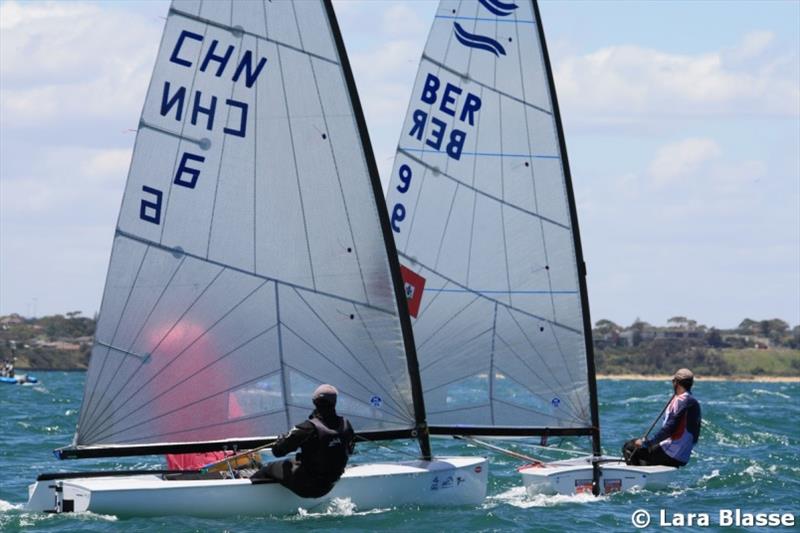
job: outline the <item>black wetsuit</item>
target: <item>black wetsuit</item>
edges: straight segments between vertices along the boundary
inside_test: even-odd
[[[307,420],[295,426],[288,435],[278,440],[272,447],[273,454],[279,458],[295,450],[300,449],[294,460],[290,459],[271,463],[263,467],[250,478],[255,482],[266,479],[275,479],[301,497],[314,498],[323,496],[331,490],[343,473],[349,457],[354,448],[354,430],[347,419],[336,415],[334,410],[323,412],[315,410]]]

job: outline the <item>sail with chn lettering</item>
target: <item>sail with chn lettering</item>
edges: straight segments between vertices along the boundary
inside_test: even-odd
[[[432,432],[508,435],[542,434],[593,435],[598,425],[588,308],[574,199],[557,103],[538,7],[532,1],[469,0],[443,0],[439,6],[424,50],[398,146],[386,201],[403,270],[414,275],[406,277],[406,293],[415,298],[413,323],[428,419]]]
[[[246,447],[285,432],[310,412],[312,390],[322,382],[335,383],[339,391],[338,409],[360,433],[411,433],[416,415],[407,356],[410,336],[397,263],[374,162],[351,75],[330,3],[175,0],[171,6],[141,118],[121,209],[74,443],[62,456],[91,456],[93,450],[111,450],[108,454],[211,450],[233,443]]]

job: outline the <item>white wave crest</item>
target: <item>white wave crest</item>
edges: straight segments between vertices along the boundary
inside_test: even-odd
[[[711,473],[703,475],[698,481],[698,483],[702,485],[706,483],[710,480],[720,476],[720,472],[719,469],[713,469]]]
[[[537,494],[529,497],[524,487],[514,487],[502,493],[488,497],[484,507],[486,509],[494,507],[500,504],[505,504],[524,509],[535,507],[550,507],[563,504],[574,503],[586,503],[606,500],[606,496],[595,497],[590,493],[585,493],[570,495],[553,494],[555,495]]]
[[[358,511],[356,506],[350,498],[334,498],[328,501],[324,509],[318,512],[310,511],[303,508],[298,508],[297,514],[289,518],[291,520],[297,520],[312,519],[335,516],[362,516],[386,512],[392,510],[391,508],[379,508],[362,511]]]
[[[23,504],[14,504],[10,502],[4,500],[0,500],[0,512],[7,512],[13,510],[18,510],[24,508]]]

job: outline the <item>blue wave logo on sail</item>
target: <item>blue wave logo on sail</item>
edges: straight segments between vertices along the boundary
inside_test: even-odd
[[[494,14],[498,16],[509,16],[512,12],[518,8],[518,5],[511,3],[504,3],[497,0],[479,0],[480,4],[481,4],[488,10]]]
[[[463,29],[463,28],[458,22],[454,22],[454,32],[457,40],[462,44],[468,47],[489,51],[499,57],[501,55],[506,55],[506,52],[502,45],[497,41],[488,37],[480,35],[472,34]]]

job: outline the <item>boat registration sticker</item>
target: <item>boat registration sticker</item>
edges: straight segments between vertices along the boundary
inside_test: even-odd
[[[606,494],[621,491],[622,484],[621,479],[605,479],[604,482],[604,491]]]
[[[575,479],[575,490],[576,494],[586,493],[587,492],[592,493],[592,479]]]

